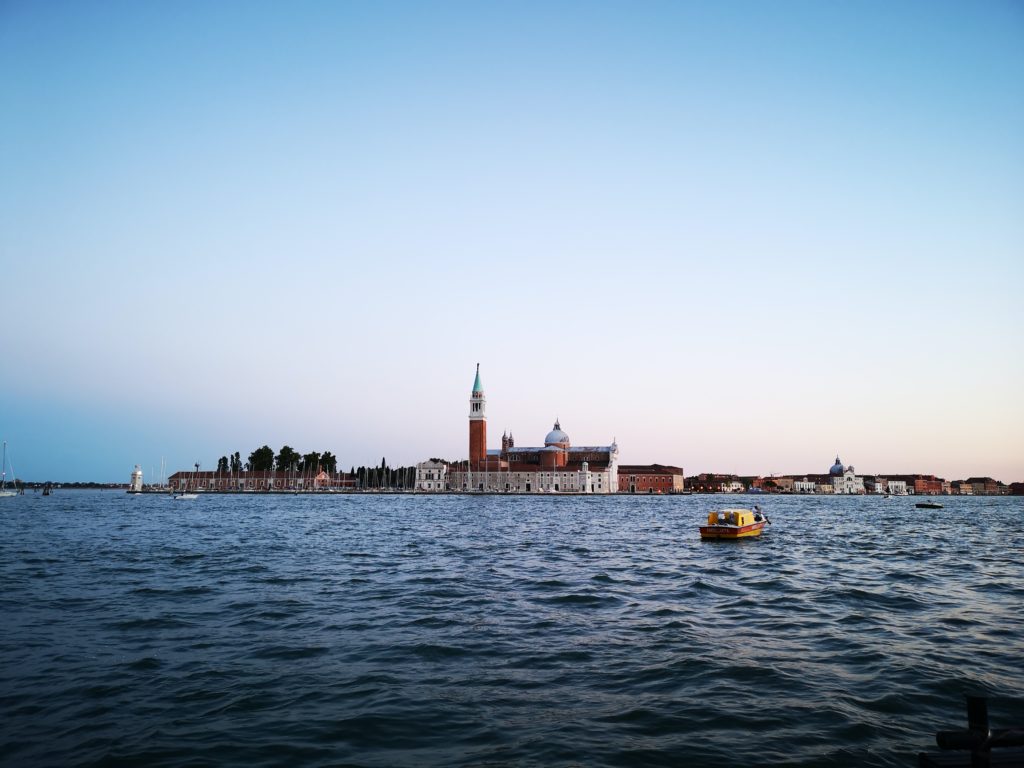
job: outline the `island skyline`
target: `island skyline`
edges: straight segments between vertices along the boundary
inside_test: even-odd
[[[299,8],[84,4],[51,11],[32,3],[7,3],[0,13],[0,88],[8,118],[0,122],[0,261],[4,288],[0,431],[19,476],[122,482],[134,465],[184,467],[262,443],[334,451],[343,468],[387,458],[395,466],[463,452],[465,371],[479,360],[488,372],[492,426],[540,438],[557,418],[575,434],[618,440],[629,463],[672,462],[693,471],[775,474],[805,471],[838,452],[862,470],[1024,480],[1024,307],[1018,298],[1024,270],[1023,11],[1013,3],[772,7],[743,2],[728,6],[654,3],[642,11],[625,6],[510,8],[394,3],[379,7],[310,3]]]

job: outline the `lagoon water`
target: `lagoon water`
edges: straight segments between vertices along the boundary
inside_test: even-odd
[[[209,496],[189,502],[105,492],[59,491],[0,500],[5,533],[0,544],[0,757],[4,765],[620,766],[701,765],[911,766],[941,728],[964,726],[963,691],[987,692],[993,727],[1024,723],[1024,498],[945,498],[939,513],[914,509],[912,498],[759,497],[773,523],[760,540],[702,543],[695,529],[714,505],[754,503],[753,497],[639,497]]]

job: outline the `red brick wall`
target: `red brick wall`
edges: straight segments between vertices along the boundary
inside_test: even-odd
[[[486,459],[486,420],[471,420],[469,423],[469,455],[470,467],[474,471],[482,468]]]
[[[673,476],[669,474],[651,474],[643,473],[625,474],[619,473],[619,492],[626,493],[632,492],[639,493],[670,493],[673,489]]]

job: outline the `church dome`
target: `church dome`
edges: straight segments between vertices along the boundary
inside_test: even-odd
[[[544,442],[546,447],[553,446],[568,448],[570,444],[569,436],[565,432],[561,430],[559,422],[556,420],[553,430],[546,435]]]
[[[837,456],[834,464],[831,468],[829,472],[830,476],[841,476],[845,473],[845,468],[842,464],[839,457]]]

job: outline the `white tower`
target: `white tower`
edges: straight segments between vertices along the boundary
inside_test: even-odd
[[[140,465],[136,465],[131,475],[131,482],[129,492],[136,493],[140,493],[143,488],[143,474]]]

